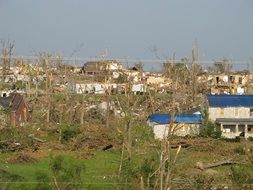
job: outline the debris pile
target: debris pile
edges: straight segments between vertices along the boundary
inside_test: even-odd
[[[10,159],[9,162],[12,163],[33,163],[37,162],[37,159],[34,158],[28,155],[22,154],[21,154],[17,155],[17,156]]]
[[[26,147],[20,143],[16,142],[8,141],[10,140],[6,140],[4,141],[0,141],[0,151],[1,153],[6,152],[13,152],[22,150]]]

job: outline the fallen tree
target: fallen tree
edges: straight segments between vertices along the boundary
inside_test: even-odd
[[[229,160],[224,160],[226,161],[221,161],[214,163],[210,163],[205,165],[201,162],[197,162],[195,167],[201,170],[203,170],[216,167],[226,165],[238,164],[241,162]]]
[[[43,140],[34,136],[33,134],[30,134],[29,137],[38,142],[44,143],[45,142],[47,141],[45,140]]]

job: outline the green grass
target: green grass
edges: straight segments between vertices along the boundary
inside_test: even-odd
[[[85,189],[115,189],[116,187],[117,178],[116,177],[118,169],[120,158],[120,154],[117,152],[109,152],[111,151],[105,152],[99,151],[95,153],[93,158],[85,160],[81,160],[84,164],[86,169],[82,178],[85,185]],[[36,179],[36,173],[41,172],[47,173],[49,176],[53,176],[49,168],[50,159],[49,157],[39,161],[35,163],[31,163],[21,164],[22,163],[14,164],[0,162],[0,168],[10,173],[11,174],[20,176],[23,178],[22,183],[15,182],[11,184],[10,189],[22,189],[22,187],[25,189],[35,189],[37,184]],[[3,185],[7,185],[6,179],[0,176],[0,181]]]
[[[116,152],[96,152],[95,157],[91,159],[87,160],[85,160],[86,169],[85,178],[85,183],[87,183],[86,189],[115,189],[117,180],[116,177],[119,165],[120,159],[120,154]]]
[[[246,150],[252,148],[253,144],[249,142],[245,143],[233,143],[210,139],[205,143],[197,143],[189,148],[181,150],[174,165],[173,176],[176,179],[185,179],[194,183],[199,177],[200,174],[206,177],[204,183],[212,185],[223,184],[231,185],[231,166],[220,166],[211,169],[218,172],[215,174],[209,174],[204,171],[199,170],[195,168],[196,162],[201,162],[204,164],[213,163],[228,159],[240,160],[242,163],[247,161],[247,155],[241,154],[235,154],[235,149],[239,146],[245,146]],[[110,189],[116,189],[118,180],[117,177],[121,156],[120,152],[110,151],[95,151],[93,156],[87,159],[80,159],[80,156],[87,156],[82,154],[82,152],[67,152],[64,154],[66,157],[71,156],[84,164],[86,169],[84,174],[82,176],[82,181],[84,184],[85,189]],[[17,179],[22,182],[24,182],[23,189],[33,189],[35,188],[37,184],[35,175],[39,172],[43,172],[48,174],[50,179],[52,180],[52,174],[49,168],[50,156],[44,158],[35,163],[31,163],[21,164],[22,163],[12,164],[7,162],[11,158],[17,156],[17,153],[3,153],[5,154],[0,154],[0,189],[6,189],[8,183],[5,183],[6,179],[14,181]],[[129,175],[128,183],[125,187],[129,189],[138,189],[139,185],[139,179],[140,175],[145,176],[145,169],[153,169],[154,171],[158,168],[159,160],[158,152],[155,151],[157,147],[144,146],[140,146],[135,145],[135,149],[132,153],[131,163],[127,169],[133,171],[134,175],[127,173],[122,172],[122,178],[119,180],[124,183],[127,175]],[[22,189],[21,184],[11,184],[10,189]],[[174,149],[170,152],[173,160],[177,149]],[[153,166],[151,167],[143,167],[147,158],[149,162],[147,166]],[[1,169],[9,173],[1,173]],[[213,178],[213,181],[209,182],[209,178]],[[27,182],[32,182],[25,186]]]

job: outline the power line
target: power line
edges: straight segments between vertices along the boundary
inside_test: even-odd
[[[142,58],[138,59],[126,58],[110,58],[107,60],[115,60],[120,62],[133,63],[141,62],[148,63],[154,63],[175,62],[182,62],[181,58],[176,60],[172,59],[146,59]],[[74,57],[76,58],[71,57],[57,57],[57,55],[55,56],[50,57],[50,60],[54,60],[52,61],[59,60],[59,58],[60,58],[64,61],[75,62],[96,61],[100,61],[103,59],[96,57],[91,58],[83,57]],[[28,56],[16,55],[12,55],[12,58],[17,59],[33,60],[37,60],[41,57],[39,56]],[[243,65],[252,64],[252,62],[251,60],[247,61],[234,60],[230,60],[226,63],[229,64],[239,64]],[[204,60],[194,61],[195,63],[200,64],[212,64],[216,62],[220,62],[223,61],[222,59],[220,60]],[[0,57],[1,58],[3,58],[2,54]]]

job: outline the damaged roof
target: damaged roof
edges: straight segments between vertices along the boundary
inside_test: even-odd
[[[11,104],[13,97],[13,95],[11,95],[7,97],[0,97],[0,105],[5,108],[9,108],[9,107]]]
[[[16,112],[17,111],[20,104],[23,100],[23,96],[17,93],[15,94],[10,94],[10,96],[6,97],[0,97],[0,105],[5,108],[11,108],[11,112],[12,111]]]

